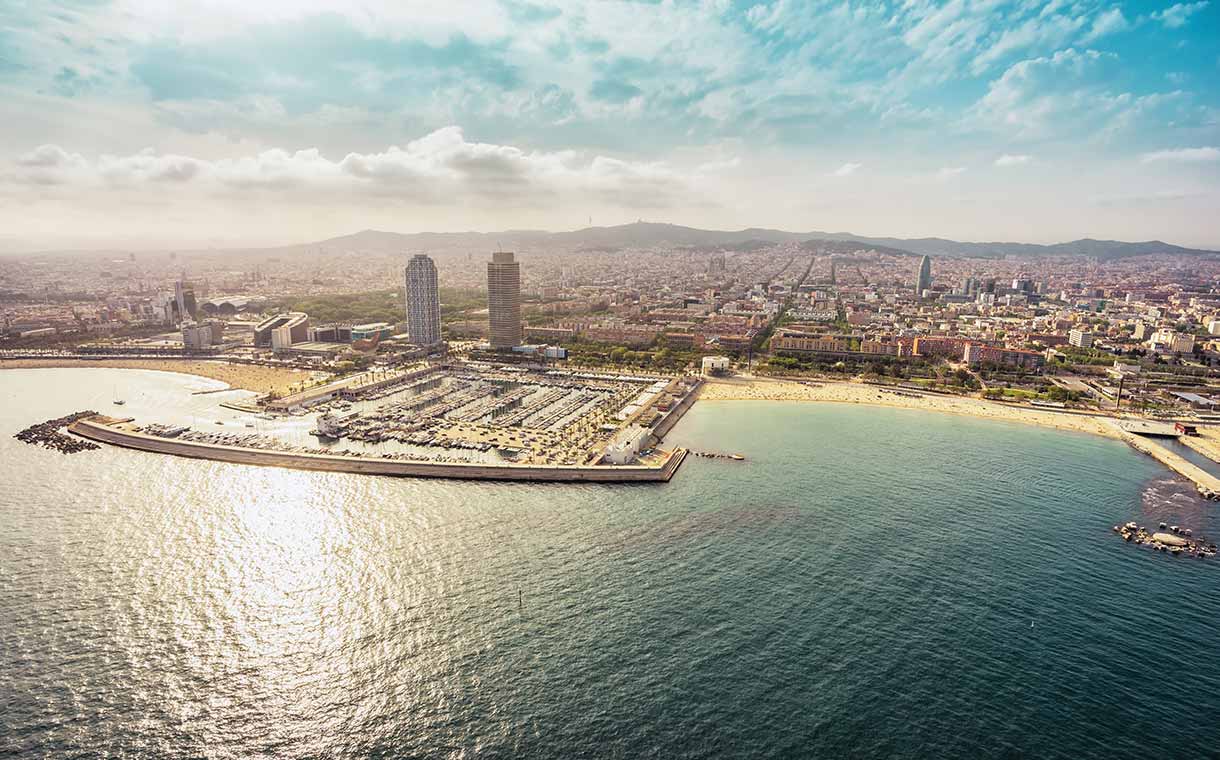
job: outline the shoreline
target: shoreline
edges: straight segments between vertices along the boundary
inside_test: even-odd
[[[1102,414],[1041,410],[1007,405],[976,398],[925,393],[890,387],[838,381],[812,381],[806,383],[770,378],[729,378],[712,380],[704,384],[701,399],[711,402],[758,401],[843,403],[953,414],[1037,426],[1064,431],[1091,434],[1124,442],[1137,452],[1149,456],[1171,471],[1191,482],[1202,497],[1211,500],[1220,499],[1220,479],[1153,439],[1128,432],[1119,425],[1120,418]],[[1217,440],[1184,438],[1186,445],[1216,462]]]
[[[284,394],[290,392],[291,386],[309,380],[310,372],[255,364],[231,363],[223,360],[150,358],[144,359],[85,359],[52,358],[48,359],[0,359],[0,369],[70,369],[93,368],[127,369],[170,372],[194,376],[226,383],[230,389],[246,390],[261,394],[273,392]]]
[[[1088,433],[1114,439],[1123,440],[1122,432],[1114,424],[1117,418],[1105,415],[1051,411],[1012,406],[974,398],[926,393],[893,387],[838,381],[810,380],[809,384],[783,379],[750,377],[708,379],[701,391],[699,400],[713,402],[752,401],[804,402],[842,403],[937,412],[1035,425],[1061,430]]]

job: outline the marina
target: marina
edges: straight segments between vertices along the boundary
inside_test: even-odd
[[[191,414],[191,423],[150,419],[138,410],[125,417],[83,414],[64,421],[74,438],[179,456],[275,466],[408,476],[519,480],[666,481],[672,477],[688,451],[660,446],[666,432],[689,410],[701,385],[700,378],[589,374],[507,368],[471,362],[419,367],[360,384],[361,391],[323,397],[306,408],[248,413],[223,403],[211,408],[239,412],[232,420]],[[742,455],[703,453],[707,457],[742,459]]]
[[[256,438],[224,439],[196,438],[186,434],[164,437],[141,431],[129,421],[96,416],[78,420],[69,427],[70,432],[91,440],[149,452],[234,463],[347,473],[434,478],[547,482],[664,482],[671,479],[687,454],[682,447],[661,453],[646,464],[612,465],[484,464],[443,459],[419,460],[387,453],[377,458],[343,450],[321,453],[302,447],[268,447],[268,442]]]

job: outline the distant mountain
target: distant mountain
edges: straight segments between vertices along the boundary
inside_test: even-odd
[[[677,247],[720,248],[731,250],[752,250],[770,244],[799,241],[807,248],[846,253],[875,249],[894,254],[908,253],[917,255],[998,258],[1002,257],[1087,256],[1105,260],[1144,255],[1220,255],[1220,251],[1185,248],[1160,241],[1130,242],[1085,239],[1049,245],[1007,242],[963,242],[939,238],[921,238],[911,239],[861,236],[845,232],[792,232],[762,228],[750,228],[734,231],[708,230],[663,223],[637,222],[613,227],[594,227],[555,233],[538,230],[511,230],[500,232],[417,233],[407,234],[368,230],[297,247],[357,250],[391,251],[460,249],[493,250],[498,247],[522,249],[536,248],[609,251],[622,248],[670,245]],[[855,244],[838,248],[827,244],[832,241]]]
[[[812,238],[802,242],[800,246],[804,249],[824,254],[853,254],[874,251],[885,254],[892,255],[919,256],[920,254],[908,249],[889,246],[874,242],[864,242],[854,239]]]
[[[195,251],[178,249],[177,253],[227,253],[243,255],[290,256],[301,252],[324,250],[331,253],[485,252],[500,249],[526,251],[537,250],[596,251],[610,252],[633,247],[669,246],[688,249],[755,250],[779,243],[800,243],[810,250],[850,254],[873,249],[897,255],[905,254],[956,257],[1000,258],[1004,257],[1079,256],[1105,260],[1154,254],[1220,256],[1220,251],[1185,248],[1160,241],[1128,242],[1085,239],[1050,245],[1007,242],[963,242],[939,238],[914,238],[868,237],[845,232],[793,232],[763,228],[732,230],[708,230],[672,224],[641,222],[609,227],[591,227],[572,231],[508,230],[500,232],[404,233],[369,230],[319,241],[269,248],[218,248]],[[126,254],[124,249],[104,251],[43,251],[39,253]],[[0,237],[0,253],[16,253],[17,249],[6,250]]]

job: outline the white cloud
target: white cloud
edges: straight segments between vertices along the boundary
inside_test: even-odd
[[[1031,156],[1023,154],[1003,154],[995,160],[994,165],[998,167],[1012,167],[1027,164],[1032,160]]]
[[[1120,8],[1116,7],[1102,13],[1095,18],[1089,32],[1082,37],[1082,42],[1089,43],[1108,35],[1127,29],[1129,25]]]
[[[1150,17],[1159,21],[1167,28],[1179,28],[1185,25],[1190,16],[1206,8],[1209,4],[1208,0],[1199,0],[1198,2],[1188,3],[1178,3],[1158,12],[1154,12]]]
[[[844,164],[830,174],[834,176],[839,177],[846,177],[852,175],[864,165],[860,163],[853,163],[849,162]]]
[[[965,167],[943,167],[938,170],[934,176],[937,181],[946,181],[962,174],[967,171]]]
[[[701,165],[695,172],[685,172],[661,162],[632,161],[599,155],[591,157],[575,151],[528,152],[514,146],[468,141],[459,127],[451,126],[435,131],[419,139],[375,153],[349,153],[336,162],[314,148],[292,152],[276,148],[250,155],[210,160],[145,150],[130,156],[102,155],[93,161],[55,145],[43,145],[15,159],[12,172],[0,177],[12,184],[54,186],[70,191],[103,188],[129,188],[151,192],[152,183],[168,183],[232,195],[259,189],[296,190],[324,195],[336,192],[400,197],[421,202],[447,202],[483,198],[506,204],[535,205],[548,199],[590,197],[632,208],[648,204],[664,205],[668,200],[696,192],[693,178],[738,165],[736,160]]]
[[[1220,150],[1215,147],[1198,147],[1200,148],[1169,149],[1146,153],[1141,156],[1141,163],[1155,163],[1159,162],[1176,163],[1199,163],[1220,161]]]
[[[996,132],[1011,140],[1072,139],[1076,145],[1113,140],[1121,133],[1142,130],[1159,134],[1168,126],[1182,126],[1199,118],[1191,109],[1189,95],[1182,91],[1140,94],[1107,91],[1107,86],[1114,82],[1118,59],[1114,54],[1090,50],[1079,51],[1070,48],[1051,55],[1017,62],[989,84],[986,94],[965,112],[962,122],[964,128]]]

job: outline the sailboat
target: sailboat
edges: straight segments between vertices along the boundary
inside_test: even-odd
[[[125,400],[117,397],[117,386],[114,391],[114,395],[113,404],[121,406],[125,404]]]

